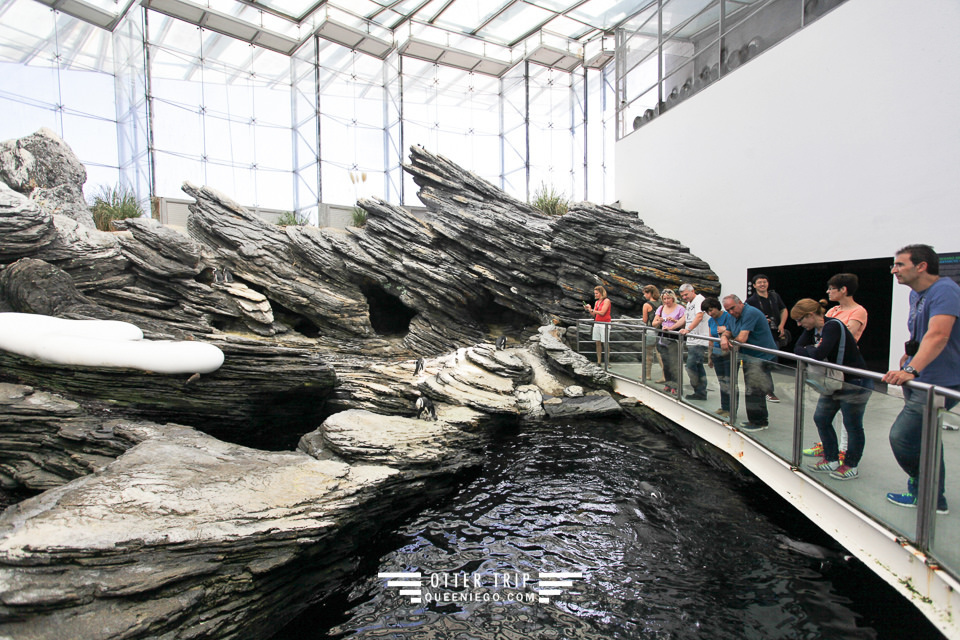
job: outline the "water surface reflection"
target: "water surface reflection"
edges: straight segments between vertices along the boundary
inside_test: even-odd
[[[913,607],[861,565],[845,560],[842,551],[760,483],[691,458],[669,439],[633,425],[524,426],[519,432],[503,434],[491,448],[484,471],[446,504],[426,512],[390,537],[378,562],[342,601],[306,612],[277,637],[284,638],[497,638],[765,639],[784,638],[836,639],[942,638]],[[377,573],[420,571],[423,601],[414,603]],[[540,572],[574,572],[582,574],[544,604],[536,597]]]

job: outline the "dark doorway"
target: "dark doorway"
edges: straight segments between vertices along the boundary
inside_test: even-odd
[[[853,298],[868,311],[868,323],[858,345],[866,361],[868,370],[884,372],[888,369],[892,302],[894,281],[890,273],[891,257],[881,258],[794,265],[770,266],[751,268],[747,271],[747,296],[753,292],[749,282],[758,272],[767,275],[770,281],[770,288],[780,295],[789,309],[801,298],[827,300],[826,283],[829,278],[838,273],[853,273],[859,277],[859,288]],[[801,329],[789,318],[786,325],[795,340]],[[783,349],[792,352],[792,343]]]
[[[392,294],[379,284],[372,281],[367,281],[359,286],[368,303],[371,326],[378,335],[385,337],[402,337],[408,334],[411,320],[416,316],[416,312],[403,304],[399,297]]]

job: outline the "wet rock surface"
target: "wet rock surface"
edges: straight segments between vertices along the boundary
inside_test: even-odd
[[[459,448],[447,458],[433,454],[429,471],[401,469],[423,466],[423,453],[398,431],[399,442],[388,443],[389,428],[378,431],[379,447],[389,449],[396,466],[383,465],[381,453],[348,446],[351,463],[335,458],[319,459],[302,452],[267,452],[225,443],[185,427],[166,425],[162,436],[145,439],[104,468],[7,509],[0,518],[0,633],[9,638],[245,638],[266,637],[313,600],[322,599],[350,579],[364,545],[377,531],[450,490],[449,475],[481,460]],[[444,449],[449,442],[439,437],[430,444]],[[343,443],[342,430],[335,430],[334,438]],[[448,444],[462,445],[462,437]]]

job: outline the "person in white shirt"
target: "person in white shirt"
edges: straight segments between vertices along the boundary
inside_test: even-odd
[[[687,336],[686,342],[687,350],[685,366],[692,392],[684,397],[689,400],[707,400],[707,379],[704,365],[710,341],[695,336],[710,336],[710,331],[707,319],[701,307],[705,299],[703,295],[697,294],[692,284],[684,283],[679,288],[680,295],[686,304],[686,318],[685,327],[678,332]]]

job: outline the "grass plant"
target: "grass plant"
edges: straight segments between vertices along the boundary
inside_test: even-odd
[[[562,192],[558,192],[552,185],[548,186],[541,182],[540,187],[535,190],[533,198],[530,204],[544,214],[554,216],[562,216],[567,212],[569,203],[565,196]]]
[[[354,227],[361,227],[365,226],[367,219],[367,211],[362,208],[356,205],[352,210],[352,219]]]
[[[309,220],[307,216],[301,213],[290,211],[286,211],[278,217],[276,224],[279,226],[302,226],[308,224]]]
[[[112,231],[111,223],[116,220],[139,217],[143,216],[145,213],[132,189],[122,186],[110,187],[102,184],[98,191],[93,197],[93,201],[91,205],[91,213],[98,229],[104,231]]]

